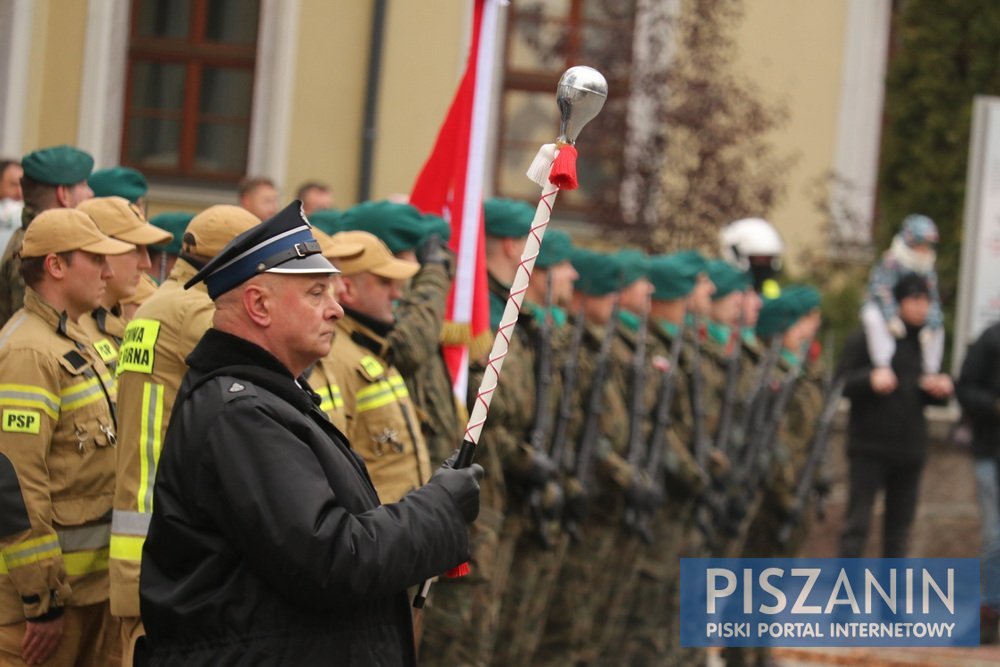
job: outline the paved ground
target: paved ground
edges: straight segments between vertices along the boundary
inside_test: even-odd
[[[775,649],[774,654],[778,667],[852,667],[856,666],[873,667],[995,667],[1000,665],[1000,646],[967,648],[826,648],[793,648]],[[722,665],[721,661],[714,660],[713,665]]]

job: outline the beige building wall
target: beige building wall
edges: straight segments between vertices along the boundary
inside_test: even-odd
[[[31,58],[22,141],[22,153],[39,147],[76,142],[86,18],[87,4],[78,0],[36,0],[33,4]]]
[[[331,184],[338,209],[357,203],[373,3],[354,0],[302,0],[301,5],[287,176],[281,185],[284,199],[290,199],[299,185],[310,179]],[[430,151],[457,84],[464,61],[469,20],[466,3],[460,0],[436,0],[427,3],[389,2],[386,16],[376,122],[376,135],[373,158],[371,198],[382,198],[395,193],[408,193],[419,170]]]
[[[845,26],[848,0],[825,0],[821,2],[805,2],[794,0],[745,0],[745,18],[736,35],[739,52],[739,67],[755,82],[766,97],[784,104],[790,113],[787,123],[772,134],[773,144],[780,155],[794,155],[797,159],[788,176],[786,196],[771,214],[770,219],[782,233],[788,247],[787,258],[793,267],[802,248],[820,243],[821,215],[814,200],[817,182],[834,168],[840,103]]]

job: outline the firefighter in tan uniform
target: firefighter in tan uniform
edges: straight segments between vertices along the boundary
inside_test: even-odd
[[[112,524],[110,573],[112,613],[121,619],[123,663],[130,666],[136,640],[144,634],[140,619],[138,582],[142,548],[151,511],[152,491],[160,449],[169,421],[175,397],[187,368],[185,360],[203,334],[211,326],[215,308],[202,282],[187,291],[182,286],[233,238],[261,221],[241,207],[221,205],[211,207],[194,217],[184,233],[182,251],[168,278],[150,299],[140,307],[126,328],[118,362],[119,412],[119,440],[116,457],[117,473]]]
[[[106,237],[86,214],[71,208],[42,212],[26,231],[21,252],[21,270],[27,284],[24,305],[0,331],[0,614],[0,665],[118,665],[118,630],[108,608],[108,549],[114,478],[115,417],[110,374],[76,321],[98,305],[112,272],[104,256],[129,252],[135,246]]]
[[[168,242],[171,238],[170,234],[148,223],[140,208],[122,197],[113,196],[90,199],[78,205],[77,209],[89,215],[103,233],[116,239],[135,245],[135,249],[126,254],[107,258],[114,275],[107,282],[107,288],[99,306],[80,318],[80,326],[92,340],[94,349],[113,373],[116,369],[118,354],[128,320],[125,316],[123,302],[135,295],[145,272],[151,267],[147,245]]]
[[[332,423],[342,432],[346,433],[347,423],[343,393],[335,375],[332,360],[329,356],[318,361],[308,373],[307,379],[314,392],[320,396],[320,409],[326,413]],[[341,259],[359,256],[365,248],[361,243],[334,242],[330,236],[314,227],[312,233],[319,243],[324,257],[334,261],[335,265],[339,265]],[[331,277],[335,297],[339,302],[343,294],[344,284],[340,275],[336,274]]]
[[[332,348],[327,359],[342,390],[347,418],[346,434],[353,447],[364,459],[382,503],[394,503],[408,492],[426,483],[430,474],[430,460],[415,408],[402,377],[379,353],[394,325],[393,302],[401,296],[402,282],[419,271],[419,264],[394,258],[384,243],[368,232],[350,231],[333,236],[334,243],[361,243],[364,249],[359,255],[338,261],[345,287],[339,300],[346,314],[337,324],[337,330]]]

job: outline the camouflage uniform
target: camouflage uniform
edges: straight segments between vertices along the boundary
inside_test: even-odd
[[[593,662],[597,659],[600,644],[598,616],[604,611],[611,582],[609,578],[617,566],[609,569],[608,564],[618,562],[616,549],[622,537],[623,490],[632,482],[630,468],[623,457],[627,442],[628,422],[620,417],[627,413],[625,397],[609,378],[602,389],[603,397],[592,464],[594,480],[571,480],[570,486],[578,486],[581,481],[588,485],[587,515],[580,529],[580,542],[569,545],[550,606],[544,634],[533,665],[561,665]],[[579,360],[575,402],[579,410],[570,431],[570,442],[580,443],[586,423],[592,384],[597,368],[597,360],[605,327],[587,323]]]
[[[515,474],[507,477],[507,487],[510,491],[505,533],[509,525],[518,536],[501,608],[500,627],[491,663],[497,666],[530,664],[541,638],[549,602],[561,568],[569,541],[559,525],[532,515],[527,490]],[[534,353],[531,381],[516,385],[520,390],[532,386],[535,398],[528,415],[531,422],[524,436],[524,442],[530,441],[530,434],[536,425],[533,418],[538,411],[540,385],[538,367],[542,333],[539,324],[541,318],[549,318],[551,349],[547,391],[549,401],[542,407],[548,411],[541,441],[548,445],[557,410],[561,386],[558,370],[561,366],[561,350],[565,349],[566,327],[558,327],[557,321],[565,321],[564,317],[526,301],[523,305],[517,328]],[[551,488],[549,493],[542,491],[538,503],[543,506],[552,497]],[[516,454],[513,461],[509,455],[503,463],[517,465]],[[543,542],[542,531],[550,542],[547,547]],[[508,382],[505,360],[503,382]]]
[[[486,474],[480,485],[480,514],[470,528],[471,573],[461,578],[440,578],[432,591],[424,615],[420,657],[421,665],[486,667],[490,662],[499,626],[501,602],[511,564],[516,536],[512,533],[520,524],[514,523],[505,529],[505,539],[501,542],[506,506],[506,491],[501,460],[503,451],[524,444],[525,422],[533,396],[526,402],[525,396],[533,386],[533,351],[521,335],[514,335],[503,368],[503,382],[492,398],[488,419],[480,437],[476,455]],[[491,311],[502,310],[509,290],[490,276],[489,282]],[[483,362],[471,365],[469,377],[470,404],[485,373]]]
[[[460,446],[464,428],[452,389],[451,378],[443,359],[439,342],[451,280],[441,264],[426,263],[413,278],[407,293],[396,307],[396,326],[386,337],[382,354],[403,376],[416,407],[433,467],[437,467]]]
[[[642,548],[637,568],[640,579],[632,604],[629,620],[629,635],[626,642],[622,664],[637,665],[681,664],[679,653],[679,575],[680,557],[689,555],[692,526],[693,499],[704,489],[704,477],[694,459],[690,447],[694,422],[690,397],[690,377],[695,358],[692,349],[694,338],[689,329],[685,329],[671,413],[671,423],[667,435],[662,482],[668,494],[667,505],[653,519],[653,543]],[[669,360],[673,340],[681,332],[677,325],[665,322],[650,322],[655,344],[653,354]]]
[[[766,476],[762,479],[760,497],[746,533],[746,538],[740,556],[747,558],[794,557],[798,551],[807,532],[807,522],[800,521],[786,544],[782,545],[779,539],[780,532],[794,505],[796,484],[805,462],[823,400],[821,378],[817,365],[808,363],[795,387],[780,421],[772,452],[764,452],[764,461],[767,466]],[[729,649],[724,652],[727,667],[741,667],[745,665],[763,667],[769,663],[769,650],[766,646],[747,649]],[[784,383],[788,380],[799,360],[785,350],[776,367],[776,372]],[[801,517],[807,516],[804,507]]]
[[[16,255],[20,250],[26,229],[30,223],[40,212],[26,204],[22,210],[22,227],[14,231],[10,238],[0,261],[0,328],[4,325],[23,304],[25,292],[25,286],[20,273],[20,259]]]
[[[629,472],[633,479],[638,479],[645,459],[655,411],[659,386],[657,375],[650,366],[656,350],[655,336],[649,332],[648,324],[644,365],[646,369],[642,392],[639,396],[635,395],[634,361],[638,343],[638,329],[641,324],[640,316],[622,311],[612,350],[614,362],[611,381],[630,407],[637,404],[641,422],[637,425],[628,424],[630,430],[635,426],[642,445],[634,467],[630,461]],[[599,645],[600,664],[615,665],[621,664],[621,651],[631,633],[629,622],[630,609],[640,581],[637,568],[642,548],[640,537],[624,528],[624,514],[619,544],[606,569],[611,574],[605,594],[605,619]],[[631,444],[627,439],[622,451],[627,461]]]

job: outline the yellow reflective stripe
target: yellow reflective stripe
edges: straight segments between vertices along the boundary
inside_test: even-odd
[[[18,567],[42,560],[57,557],[62,552],[56,535],[47,535],[42,537],[18,543],[0,551],[2,555],[2,562],[5,569]]]
[[[109,550],[107,546],[100,549],[88,551],[83,551],[63,554],[63,561],[66,574],[72,576],[78,576],[107,570],[109,566]]]
[[[63,410],[71,410],[79,408],[94,402],[104,397],[100,380],[96,376],[82,382],[69,386],[61,391],[61,406]]]
[[[397,400],[392,387],[388,382],[383,380],[375,383],[358,391],[357,395],[356,410],[358,413],[385,406]]]
[[[113,534],[111,538],[110,549],[110,558],[116,560],[141,561],[142,555],[142,548],[144,543],[145,537],[141,536],[123,535]]]
[[[320,409],[325,412],[335,409],[344,408],[344,402],[342,394],[339,386],[335,385],[331,387],[322,387],[316,390],[317,395],[321,397]]]
[[[397,375],[389,378],[389,382],[397,398],[409,397],[408,389],[402,376]]]
[[[155,383],[146,382],[143,386],[139,448],[140,458],[140,482],[137,494],[137,507],[139,512],[152,512],[152,499],[157,462],[160,454],[163,411],[163,386]]]
[[[58,419],[60,404],[59,398],[54,394],[41,387],[16,384],[0,384],[0,404],[22,407],[31,407],[39,409],[47,413],[54,419]]]

